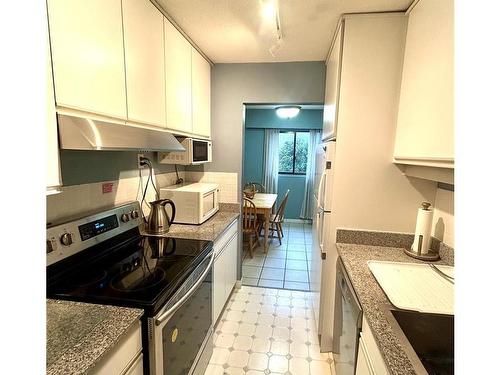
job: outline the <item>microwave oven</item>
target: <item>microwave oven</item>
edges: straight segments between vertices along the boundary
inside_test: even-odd
[[[159,163],[167,164],[194,165],[212,162],[212,142],[208,140],[197,139],[193,138],[186,138],[180,143],[185,149],[185,151],[165,152],[158,152],[158,159]]]
[[[160,198],[163,199],[167,198],[173,201],[176,208],[175,223],[184,224],[201,224],[214,215],[219,209],[219,185],[210,183],[184,183],[160,188]]]

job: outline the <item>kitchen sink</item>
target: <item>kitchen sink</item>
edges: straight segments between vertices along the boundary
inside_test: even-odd
[[[390,312],[396,321],[403,334],[423,366],[428,373],[432,375],[436,374],[445,375],[454,373],[454,315],[449,315],[433,314],[402,310],[395,310],[391,309]]]

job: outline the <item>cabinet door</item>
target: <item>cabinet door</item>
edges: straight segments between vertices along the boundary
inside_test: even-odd
[[[340,84],[341,66],[344,23],[342,22],[338,31],[327,65],[326,71],[325,94],[325,98],[323,122],[323,129],[322,140],[325,141],[333,139],[335,135],[338,115],[338,107]]]
[[[359,342],[359,347],[357,360],[356,365],[356,369],[355,374],[358,375],[374,375],[374,373],[371,367],[370,363],[362,337],[360,337]]]
[[[221,313],[226,300],[225,295],[225,262],[224,253],[225,249],[224,248],[215,261],[213,267],[213,323],[214,325]]]
[[[145,0],[122,0],[125,55],[128,120],[164,127],[166,122],[165,103],[165,83],[163,14],[149,1]]]
[[[54,93],[53,86],[52,67],[51,62],[49,41],[47,37],[46,69],[47,114],[46,121],[47,140],[46,144],[47,150],[47,174],[46,179],[47,193],[52,193],[57,190],[57,187],[61,185],[59,156],[58,143],[58,135]]]
[[[165,56],[166,78],[166,106],[167,128],[188,133],[192,133],[191,94],[191,45],[173,25],[164,17],[165,41]]]
[[[55,92],[57,105],[123,119],[126,119],[126,110],[125,77],[121,8],[121,0],[48,0],[49,23],[55,87]]]
[[[210,65],[196,49],[191,48],[192,52],[192,98],[193,132],[194,134],[211,138],[210,107],[211,103],[210,94],[210,77],[211,69]]]
[[[232,238],[227,245],[226,249],[224,250],[225,256],[225,273],[226,271],[225,280],[225,300],[226,302],[236,282],[237,275],[236,274],[236,270],[238,242],[238,236],[236,233]]]
[[[437,161],[438,166],[445,166],[438,163],[452,163],[448,167],[453,167],[454,152],[453,77],[454,72],[453,61],[454,50],[453,45],[453,0],[420,0],[410,12],[407,29],[397,128],[394,156],[396,160],[409,161],[410,164],[420,164],[425,165],[431,160]]]

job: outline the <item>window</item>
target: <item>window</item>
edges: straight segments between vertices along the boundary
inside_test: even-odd
[[[306,174],[309,137],[309,132],[288,131],[286,132],[280,132],[279,139],[279,174]]]

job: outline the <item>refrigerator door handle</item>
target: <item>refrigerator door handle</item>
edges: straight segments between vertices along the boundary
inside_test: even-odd
[[[321,176],[318,188],[318,209],[320,209],[323,211],[324,211],[323,206],[324,206],[323,197],[323,187],[324,181],[326,177],[326,171],[324,170]]]
[[[326,259],[326,254],[323,249],[324,249],[323,239],[324,233],[324,216],[325,212],[322,208],[318,208],[318,236],[318,245],[320,250],[321,258],[322,260]]]

